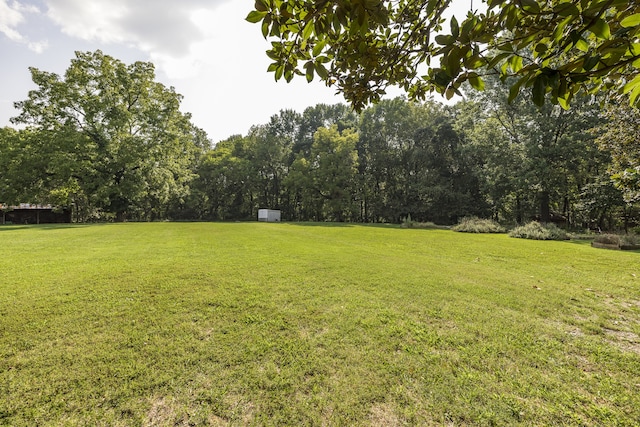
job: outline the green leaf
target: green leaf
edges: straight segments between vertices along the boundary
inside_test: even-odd
[[[437,85],[444,88],[445,87],[450,83],[452,79],[444,70],[440,69],[434,69],[433,80]]]
[[[544,105],[546,90],[546,77],[542,75],[538,75],[535,80],[532,89],[532,96],[534,104],[540,107]]]
[[[571,2],[564,2],[554,6],[553,11],[560,16],[565,17],[572,17],[579,16],[580,12],[578,8]]]
[[[309,38],[312,34],[314,29],[314,23],[311,19],[305,26],[303,30],[302,35],[303,40],[305,40]]]
[[[245,19],[249,22],[254,23],[260,22],[265,16],[266,16],[267,12],[258,11],[254,10],[249,13]]]
[[[523,58],[520,56],[513,56],[508,62],[512,70],[512,71],[516,73],[522,69],[523,65]]]
[[[564,31],[567,25],[575,19],[575,18],[572,14],[571,16],[567,16],[564,20],[559,23],[555,29],[552,34],[555,43],[558,44],[565,36]]]
[[[583,65],[583,69],[586,71],[589,71],[595,67],[601,59],[599,55],[594,55],[596,56],[590,56],[586,58]]]
[[[264,0],[256,0],[255,3],[255,9],[260,12],[266,12],[268,9],[267,5],[265,4]]]
[[[459,36],[459,25],[457,20],[454,15],[451,19],[450,23],[451,29],[451,35],[456,38]]]
[[[313,80],[314,76],[314,64],[312,61],[308,61],[305,65],[304,67],[306,71],[306,74],[305,72],[307,82],[311,82]]]
[[[496,66],[500,62],[502,61],[511,55],[511,54],[507,52],[503,52],[491,58],[487,66],[488,68],[492,68]]]
[[[530,12],[536,14],[540,12],[540,7],[536,1],[534,0],[522,0],[522,4],[523,8],[525,11]]]
[[[518,80],[515,84],[511,86],[509,90],[508,103],[511,103],[518,95],[520,91],[522,84],[526,81],[526,77],[523,77]]]
[[[449,100],[456,94],[456,90],[454,87],[450,86],[446,89],[445,94],[445,96],[447,100]]]
[[[534,47],[535,52],[542,54],[546,52],[548,50],[548,46],[544,43],[540,42]]]
[[[318,75],[321,79],[326,80],[328,77],[328,72],[327,70],[322,63],[316,61],[315,66],[315,70]]]
[[[435,37],[435,41],[439,44],[445,46],[453,44],[455,42],[455,38],[453,36],[449,35],[439,35]]]
[[[582,38],[581,38],[574,43],[575,47],[579,50],[586,53],[587,52],[589,51],[589,44]]]
[[[448,74],[452,76],[456,76],[460,72],[461,68],[461,53],[460,49],[455,45],[443,59],[446,60],[446,67]]]
[[[324,48],[326,44],[326,40],[320,40],[322,41],[318,41],[315,45],[312,52],[313,56],[317,56],[321,53]]]
[[[630,99],[629,102],[631,106],[632,106],[636,105],[638,98],[638,97],[640,94],[640,85],[637,85],[633,90],[630,95]]]
[[[620,23],[621,26],[627,28],[635,27],[640,25],[640,13],[638,13],[625,17]]]
[[[484,81],[478,76],[477,75],[469,77],[469,82],[473,88],[477,90],[482,91],[484,90],[485,86]]]
[[[275,76],[274,76],[276,81],[280,80],[282,77],[284,72],[284,68],[282,65],[278,65],[275,70]]]
[[[624,86],[623,89],[623,93],[625,93],[625,94],[634,90],[638,87],[640,87],[640,75],[638,75]]]
[[[478,54],[475,54],[471,56],[464,59],[464,65],[469,69],[477,69],[483,66],[484,62]]]
[[[284,76],[285,80],[289,83],[293,78],[294,76],[294,70],[291,68],[285,68],[284,72]]]
[[[568,110],[569,110],[570,106],[569,102],[567,99],[563,98],[557,98],[558,103],[565,111]]]
[[[589,28],[594,34],[597,38],[605,40],[611,38],[610,28],[607,22],[600,18],[596,20],[594,24]]]

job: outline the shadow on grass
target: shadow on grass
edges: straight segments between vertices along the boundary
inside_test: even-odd
[[[328,222],[281,222],[284,224],[296,226],[311,227],[330,227],[334,228],[347,227],[354,227],[359,224],[354,223],[350,223]]]
[[[633,253],[640,254],[640,249],[626,249],[622,250],[616,249],[611,249],[594,247],[591,244],[593,240],[594,239],[588,239],[582,238],[578,239],[572,239],[567,242],[576,245],[593,247],[594,248],[592,249],[607,251],[616,251],[628,253]]]
[[[36,224],[18,225],[14,225],[10,224],[0,225],[0,231],[10,231],[27,229],[47,231],[63,229],[80,228],[84,228],[90,226],[102,225],[100,224],[74,224],[65,223],[63,224]]]
[[[3,225],[0,225],[0,231],[11,231],[15,230],[26,229],[31,228],[31,227],[23,225],[16,225],[7,224]]]
[[[342,228],[362,227],[383,228],[400,228],[400,224],[380,223],[359,223],[351,222],[353,223],[339,222],[282,222],[282,224],[307,227],[319,227]]]
[[[592,239],[571,239],[567,241],[567,242],[572,244],[584,246],[590,246],[591,244]]]

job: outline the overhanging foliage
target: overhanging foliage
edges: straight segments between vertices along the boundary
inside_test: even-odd
[[[470,11],[460,23],[454,16],[443,29],[444,15],[451,4],[451,0],[320,0],[256,0],[254,9],[247,17],[248,21],[261,24],[262,34],[272,42],[267,54],[273,61],[269,68],[276,78],[290,80],[297,74],[305,76],[310,82],[316,74],[329,85],[335,86],[357,110],[370,102],[379,100],[389,86],[397,85],[405,89],[411,98],[420,99],[433,90],[450,98],[467,82],[476,89],[484,89],[483,76],[488,73],[517,78],[511,85],[510,100],[526,87],[535,105],[542,105],[547,99],[566,108],[579,91],[607,91],[614,94],[627,94],[632,105],[640,104],[640,41],[640,3],[624,0],[484,0],[486,12]]]

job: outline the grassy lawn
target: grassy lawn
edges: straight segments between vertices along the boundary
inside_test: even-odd
[[[409,230],[392,227],[245,223],[132,223],[128,224],[0,227],[0,425],[14,426],[351,425],[393,426],[398,425],[640,425],[640,253],[593,249],[586,243],[526,241],[501,235],[471,235],[442,230]]]

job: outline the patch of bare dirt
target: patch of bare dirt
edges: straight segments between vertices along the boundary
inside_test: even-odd
[[[159,397],[152,400],[152,405],[147,415],[144,425],[146,427],[184,426],[188,425],[185,420],[178,421],[178,415],[175,410],[172,402],[164,397]]]
[[[401,426],[402,424],[396,415],[391,405],[382,403],[378,403],[371,407],[369,419],[372,427],[388,427]]]
[[[225,396],[224,403],[231,411],[232,415],[233,425],[238,422],[242,425],[250,425],[255,416],[256,409],[254,403],[246,401],[242,395],[230,393]],[[222,425],[229,425],[228,424],[219,424]]]
[[[628,331],[617,330],[609,329],[604,329],[605,334],[609,337],[608,341],[623,351],[632,352],[640,355],[640,337],[636,334],[632,332]]]

